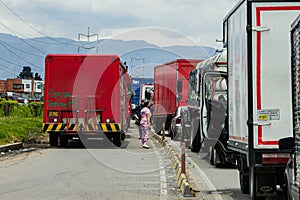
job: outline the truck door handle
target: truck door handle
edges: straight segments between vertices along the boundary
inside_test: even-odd
[[[271,124],[271,122],[254,122],[251,124],[255,125],[260,126],[270,126]]]
[[[262,32],[270,31],[270,28],[263,26],[254,26],[250,29],[253,31]]]

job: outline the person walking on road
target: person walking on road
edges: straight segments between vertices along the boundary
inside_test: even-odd
[[[141,119],[140,122],[140,126],[142,134],[142,140],[141,140],[143,148],[149,149],[149,146],[147,144],[148,138],[149,140],[150,130],[150,124],[151,112],[149,108],[150,107],[150,103],[149,101],[145,101],[144,104],[144,106],[140,112]]]

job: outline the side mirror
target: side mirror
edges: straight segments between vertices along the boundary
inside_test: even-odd
[[[295,145],[295,138],[291,137],[286,137],[288,138],[283,138],[278,141],[279,149],[282,150],[286,150],[290,152],[293,152]]]

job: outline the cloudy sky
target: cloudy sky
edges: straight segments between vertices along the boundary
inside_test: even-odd
[[[88,27],[90,27],[90,35],[98,33],[99,39],[108,38],[114,38],[126,40],[142,39],[160,46],[183,45],[204,45],[216,48],[216,39],[222,39],[222,20],[239,0],[130,0],[29,0],[0,0],[0,33],[7,33],[24,38],[33,37],[42,37],[46,36],[55,37],[64,37],[77,40],[80,33],[87,35]],[[81,40],[88,39],[81,35]],[[95,40],[96,36],[90,38],[90,40]]]

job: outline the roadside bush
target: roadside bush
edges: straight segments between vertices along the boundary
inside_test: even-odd
[[[10,116],[19,117],[31,117],[33,116],[30,108],[28,107],[30,106],[22,105],[20,106],[15,106]]]
[[[38,117],[42,116],[43,112],[43,105],[45,105],[41,102],[31,102],[30,104],[29,102],[29,106],[32,116],[34,117]]]
[[[0,117],[0,125],[1,129],[0,134],[0,145],[8,143],[10,143],[13,141],[28,141],[32,139],[38,138],[39,136],[43,135],[42,128],[42,118],[40,117],[34,117],[36,118],[28,117],[13,117],[9,116],[7,117]]]
[[[24,105],[18,106],[18,102],[10,100],[0,99],[0,145],[9,143],[15,140],[20,141],[28,141],[39,137],[44,134],[42,132],[43,110],[43,103],[39,102],[33,102],[28,104],[28,106]]]
[[[0,105],[2,109],[1,108],[0,116],[9,116],[12,112],[15,106],[17,106],[18,102],[13,100],[11,100],[1,99],[0,101]]]
[[[28,104],[30,105],[24,105],[18,106],[18,102],[16,101],[10,100],[0,99],[0,117],[5,117],[9,116],[18,117],[39,117],[43,116],[43,103],[41,102],[32,102]]]

